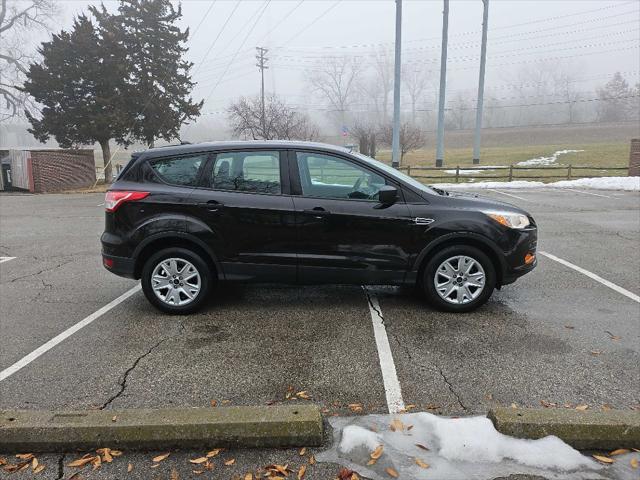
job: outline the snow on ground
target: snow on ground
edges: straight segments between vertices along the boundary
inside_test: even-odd
[[[559,181],[551,183],[545,183],[537,181],[488,182],[451,183],[433,184],[434,187],[447,190],[486,189],[525,189],[548,188],[585,188],[603,190],[640,191],[640,177],[598,177],[596,178],[587,178],[571,180]]]
[[[562,150],[554,152],[550,157],[544,157],[544,156],[523,161],[517,163],[516,165],[521,166],[541,166],[554,164],[561,155],[565,155],[571,153],[577,153],[585,151],[583,150]]]
[[[500,166],[479,166],[477,167],[476,168],[472,170],[460,169],[458,173],[461,175],[471,175],[476,174],[480,171],[482,170],[486,170],[489,172],[495,169],[500,168]],[[447,173],[450,174],[456,174],[456,170],[454,169],[449,169],[444,171]]]
[[[451,480],[456,479],[488,479],[515,474],[536,475],[551,479],[581,479],[636,478],[637,472],[624,466],[629,464],[630,458],[621,459],[609,467],[604,467],[591,458],[582,454],[552,435],[538,440],[517,439],[497,432],[489,419],[482,417],[448,418],[422,412],[418,413],[395,415],[373,415],[353,417],[336,417],[329,419],[333,430],[334,440],[332,448],[317,456],[319,461],[338,463],[372,479],[388,480],[392,475],[390,469],[398,474],[398,478]],[[640,453],[629,454],[640,458]]]

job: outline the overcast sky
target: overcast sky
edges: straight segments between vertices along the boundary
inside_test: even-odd
[[[270,67],[266,76],[267,89],[285,97],[290,104],[322,108],[322,99],[309,95],[305,77],[309,69],[324,55],[362,55],[363,61],[381,44],[392,49],[394,37],[395,2],[391,0],[216,0],[182,0],[182,25],[191,29],[188,57],[195,63],[193,73],[198,85],[194,93],[195,99],[206,99],[203,111],[209,121],[224,120],[223,110],[233,98],[259,93],[260,77],[255,64],[255,46],[269,47]],[[509,84],[523,66],[534,66],[541,61],[555,63],[573,72],[580,90],[590,90],[603,83],[616,71],[622,71],[630,84],[638,83],[640,1],[562,0],[490,0],[487,76],[487,88],[498,90]],[[457,89],[475,90],[477,82],[481,32],[482,4],[481,0],[452,0],[450,9],[449,62],[448,86],[453,93]],[[443,1],[405,0],[403,4],[403,63],[427,65],[435,80],[438,74]],[[63,8],[61,27],[69,26],[73,17],[95,1],[60,1]],[[116,9],[117,1],[105,1],[107,8]]]

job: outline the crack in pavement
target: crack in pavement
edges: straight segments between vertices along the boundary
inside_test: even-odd
[[[104,404],[97,409],[99,410],[103,410],[124,393],[126,389],[129,375],[138,365],[142,360],[150,354],[163,343],[171,339],[179,337],[185,330],[185,326],[183,320],[179,324],[179,331],[177,334],[168,336],[162,339],[156,343],[134,361],[132,365],[125,371],[119,384],[120,388],[118,392],[109,398]]]
[[[66,457],[66,453],[63,453],[58,460],[58,475],[55,480],[62,480],[64,476],[64,461]]]
[[[61,267],[74,261],[73,259],[72,259],[65,262],[58,263],[58,264],[52,267],[43,269],[37,272],[17,277],[9,281],[8,283],[13,283],[20,280],[31,277],[39,275],[45,272],[51,271]]]
[[[426,366],[419,360],[414,358],[408,346],[401,342],[396,333],[392,329],[385,328],[391,324],[386,323],[384,315],[382,313],[378,302],[378,308],[372,301],[371,296],[367,288],[363,287],[367,299],[370,306],[378,315],[387,332],[387,335],[390,335],[398,345],[405,353],[409,360],[419,365],[423,368],[429,368],[437,371],[440,376],[443,380],[448,389],[455,398],[458,404],[465,412],[469,410],[463,402],[461,397],[457,392],[440,367],[435,363],[427,360],[430,366]]]

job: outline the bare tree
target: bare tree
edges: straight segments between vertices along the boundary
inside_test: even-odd
[[[356,57],[342,56],[322,58],[317,62],[314,68],[308,72],[307,77],[313,91],[319,94],[324,98],[331,109],[338,113],[341,125],[346,124],[346,114],[353,99],[356,80],[361,70],[361,63]]]
[[[351,135],[358,141],[359,147],[359,152],[370,157],[375,158],[377,146],[378,127],[373,121],[369,121],[362,119],[358,119],[352,126],[350,130]]]
[[[401,163],[406,153],[423,148],[426,142],[424,131],[415,124],[408,122],[401,123],[400,132],[400,141]],[[390,146],[392,142],[392,125],[388,123],[381,131],[381,136],[384,144]]]
[[[422,100],[429,85],[429,78],[427,70],[423,66],[418,64],[419,65],[406,66],[403,68],[402,79],[406,92],[409,97],[411,104],[411,108],[412,114],[411,119],[415,124],[416,118],[416,108],[418,103]]]
[[[570,72],[566,71],[562,71],[554,78],[556,94],[567,104],[568,114],[568,119],[569,123],[574,123],[576,120],[577,110],[577,106],[582,96],[580,92],[575,87],[575,76]]]
[[[318,135],[318,130],[306,114],[297,111],[288,106],[280,99],[273,94],[265,98],[265,106],[264,123],[262,115],[262,105],[260,96],[248,98],[242,97],[236,102],[232,103],[227,110],[233,134],[245,138],[270,140],[274,139],[293,140],[315,140]]]
[[[25,110],[33,110],[35,105],[28,95],[21,90],[25,75],[28,70],[28,65],[35,61],[35,51],[31,51],[29,37],[37,30],[50,30],[51,21],[58,14],[55,0],[30,0],[26,1],[10,0],[0,0],[0,96],[4,107],[0,112],[0,122],[22,115]]]
[[[452,101],[447,111],[447,122],[452,128],[460,130],[464,129],[469,125],[468,121],[471,118],[474,111],[473,105],[471,99],[467,97],[460,92],[458,92]]]

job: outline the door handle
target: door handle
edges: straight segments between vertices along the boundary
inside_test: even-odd
[[[214,200],[210,200],[210,201],[199,203],[198,204],[199,207],[204,208],[212,212],[219,211],[223,208],[223,204]]]
[[[330,212],[326,210],[322,207],[314,207],[316,208],[303,210],[303,213],[314,216],[316,218],[320,219],[326,217],[330,215]]]

